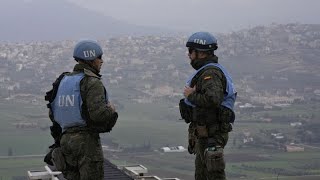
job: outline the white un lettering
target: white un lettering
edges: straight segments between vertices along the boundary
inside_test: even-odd
[[[74,99],[75,95],[70,95],[72,96],[68,95],[61,95],[63,96],[59,96],[59,107],[70,106],[74,106]]]
[[[95,50],[86,50],[88,51],[83,51],[84,55],[84,57],[87,57],[85,58],[90,57],[95,57],[96,55],[96,54]]]
[[[206,40],[200,39],[194,39],[194,43],[199,44],[205,45],[206,44]]]

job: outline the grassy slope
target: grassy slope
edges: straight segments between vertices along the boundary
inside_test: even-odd
[[[187,127],[185,123],[173,120],[165,119],[164,115],[169,111],[168,107],[164,104],[142,104],[138,105],[134,104],[126,104],[125,108],[119,111],[120,114],[118,123],[114,129],[110,134],[104,134],[103,137],[110,137],[123,146],[128,146],[139,145],[150,142],[153,148],[156,148],[167,145],[186,145]],[[227,172],[230,176],[230,179],[236,179],[234,175],[246,175],[245,179],[254,179],[262,177],[270,178],[276,176],[276,172],[262,172],[243,168],[244,165],[262,168],[281,168],[292,171],[297,170],[297,166],[311,162],[319,162],[319,150],[307,150],[302,153],[281,153],[263,149],[237,149],[232,146],[232,139],[239,133],[246,129],[256,131],[253,129],[271,129],[275,128],[288,129],[289,125],[273,123],[239,123],[235,124],[235,131],[231,133],[229,143],[226,148],[226,155],[237,155],[246,157],[247,155],[262,156],[267,156],[268,158],[258,161],[249,161],[237,162],[233,161],[232,157],[228,159]],[[37,119],[29,119],[30,116],[40,115],[41,116],[46,114],[46,109],[35,106],[8,103],[0,105],[1,122],[0,120],[0,150],[1,156],[7,155],[8,151],[8,147],[12,147],[14,155],[33,154],[44,154],[47,147],[52,141],[48,130],[43,131],[38,128],[32,129],[18,129],[11,123],[22,121],[34,121],[46,126],[50,123]],[[115,159],[116,164],[133,163],[138,163],[143,165],[156,174],[157,172],[180,175],[184,174],[191,179],[193,178],[194,161],[194,157],[186,153],[181,154],[162,154],[134,156],[133,158],[128,156],[121,159]],[[42,158],[16,158],[6,159],[0,158],[0,177],[7,179],[12,176],[25,176],[27,170],[38,169],[43,169],[43,165]],[[316,169],[309,172],[319,173]],[[285,177],[280,174],[281,179]]]

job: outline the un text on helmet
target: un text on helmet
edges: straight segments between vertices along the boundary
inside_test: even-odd
[[[84,55],[85,58],[92,57],[96,57],[96,53],[95,50],[86,50],[88,51],[83,51]]]
[[[206,40],[200,39],[194,39],[194,43],[199,44],[205,45],[206,44]]]

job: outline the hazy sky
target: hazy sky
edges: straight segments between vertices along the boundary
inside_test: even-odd
[[[165,27],[174,29],[189,30],[207,30],[215,32],[223,32],[235,30],[242,28],[246,28],[258,25],[267,25],[273,22],[280,23],[320,23],[320,0],[111,0],[67,0],[79,4],[84,7],[97,10],[105,14],[121,20],[140,25]]]

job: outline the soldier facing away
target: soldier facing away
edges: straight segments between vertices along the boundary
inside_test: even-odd
[[[67,73],[63,73],[53,84],[53,89],[47,92],[45,99],[49,102],[48,106],[49,110],[49,116],[53,124],[50,128],[51,134],[55,140],[55,144],[51,146],[51,150],[45,158],[45,162],[55,165],[56,169],[63,172],[64,178],[71,180],[100,180],[104,178],[103,160],[104,161],[102,148],[100,140],[99,133],[110,132],[117,121],[118,115],[113,104],[109,102],[107,92],[101,80],[100,70],[103,63],[102,57],[103,53],[102,49],[97,42],[89,40],[85,40],[80,42],[75,46],[73,57],[79,63],[74,66],[73,72]]]
[[[195,165],[195,180],[226,180],[224,155],[223,150],[227,143],[228,139],[228,134],[232,129],[232,124],[236,118],[233,111],[236,94],[231,77],[224,67],[218,63],[218,58],[213,52],[218,48],[216,38],[208,32],[197,32],[190,36],[186,44],[191,65],[196,71],[192,74],[188,80],[183,93],[185,98],[180,100],[179,104],[181,116],[189,125],[189,141],[188,150],[190,154],[196,154]]]

